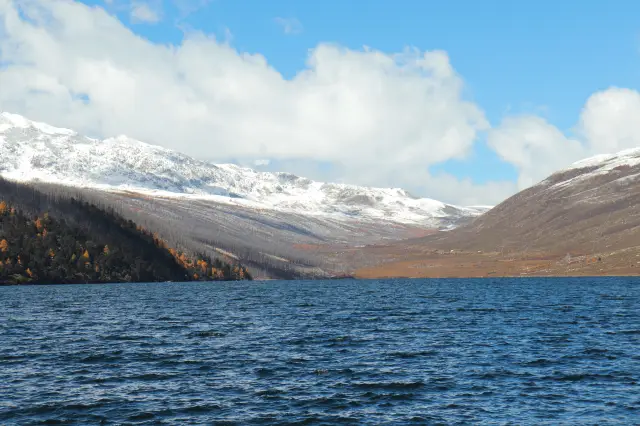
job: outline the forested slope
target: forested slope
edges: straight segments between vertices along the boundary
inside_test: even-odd
[[[182,253],[170,247],[158,236],[123,218],[110,209],[102,208],[77,198],[44,193],[29,186],[0,179],[0,284],[29,283],[75,283],[233,280],[252,279],[244,265],[232,265],[204,255]]]

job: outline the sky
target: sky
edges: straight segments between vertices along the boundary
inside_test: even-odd
[[[395,1],[289,0],[0,0],[0,109],[100,138],[124,134],[143,141],[175,149],[203,160],[236,163],[261,170],[289,172],[316,179],[372,186],[401,187],[417,195],[463,205],[493,205],[581,158],[640,146],[640,2],[614,0],[517,2],[506,0]]]

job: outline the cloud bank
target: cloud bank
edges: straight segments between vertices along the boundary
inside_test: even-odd
[[[576,138],[570,139],[555,127],[536,116],[508,117],[492,130],[481,108],[463,97],[464,82],[454,69],[446,52],[409,49],[391,54],[368,48],[354,51],[334,44],[321,44],[310,50],[305,68],[291,79],[285,79],[262,55],[236,51],[229,43],[199,32],[188,33],[178,46],[157,45],[139,37],[103,9],[65,0],[32,0],[20,2],[0,0],[0,97],[0,108],[95,136],[125,135],[181,151],[201,159],[241,158],[250,164],[260,159],[332,162],[337,167],[325,177],[358,184],[404,187],[417,194],[465,204],[492,204],[546,176],[550,172],[591,153],[639,145],[640,127],[632,118],[640,113],[640,94],[631,90],[613,89],[595,94],[587,101],[577,126]],[[481,133],[486,132],[490,147],[519,170],[519,182],[494,182],[479,184],[446,175],[430,175],[429,166],[451,159],[464,159]]]

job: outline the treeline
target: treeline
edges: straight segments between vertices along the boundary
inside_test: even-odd
[[[38,187],[42,192],[56,196],[61,195],[85,199],[105,210],[112,210],[124,217],[131,220],[147,229],[153,229],[172,247],[179,248],[189,255],[197,256],[204,254],[213,258],[221,258],[233,264],[239,262],[264,276],[279,279],[300,279],[323,278],[328,276],[311,260],[306,259],[304,251],[291,249],[290,245],[273,239],[266,240],[253,238],[250,229],[239,235],[229,231],[225,223],[215,223],[210,215],[215,214],[212,210],[199,210],[198,201],[188,201],[155,199],[145,195],[132,193],[128,195],[48,184],[39,184]],[[289,260],[283,261],[264,253],[272,252]],[[215,249],[220,249],[232,253],[235,257],[226,256]],[[187,212],[199,211],[197,214],[182,214]]]
[[[59,194],[47,194],[28,186],[0,179],[0,283],[8,284],[91,283],[114,282],[193,281],[236,280],[252,279],[251,275],[243,265],[227,263],[200,253],[185,253],[170,246],[166,241],[130,220],[126,220],[112,209],[99,207],[84,200]]]

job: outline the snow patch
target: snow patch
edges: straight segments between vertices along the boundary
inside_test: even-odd
[[[477,216],[488,210],[487,206],[460,207],[425,198],[418,198],[399,188],[371,188],[345,184],[318,182],[288,173],[275,173],[261,172],[231,164],[212,164],[194,159],[183,154],[133,139],[123,135],[103,140],[89,138],[67,129],[62,129],[29,120],[19,115],[3,113],[0,117],[0,174],[7,178],[25,182],[39,181],[111,191],[130,191],[158,197],[180,197],[190,199],[205,199],[246,207],[290,212],[305,215],[323,215],[338,219],[394,222],[432,227],[453,227],[458,220]]]

